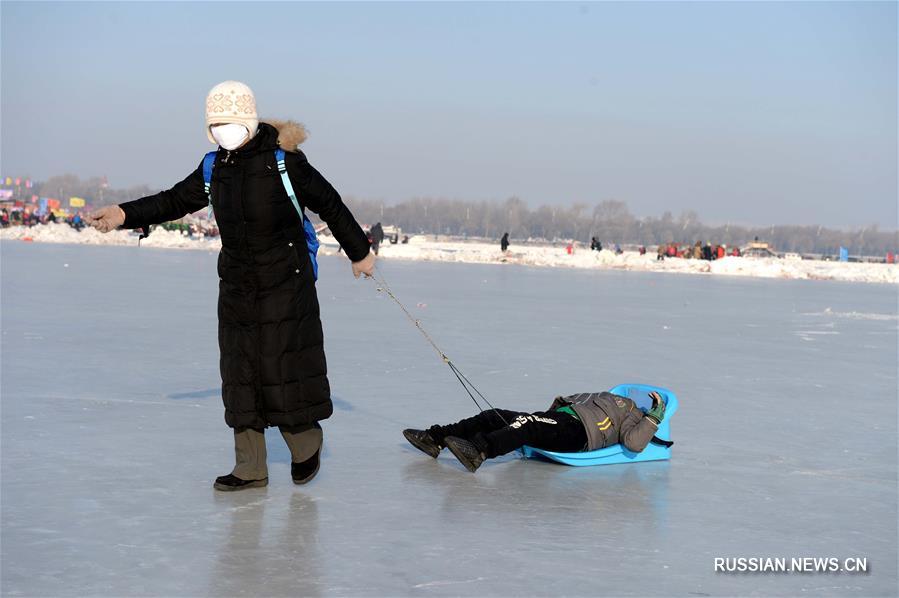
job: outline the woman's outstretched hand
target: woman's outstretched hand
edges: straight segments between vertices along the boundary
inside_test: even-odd
[[[106,233],[119,227],[125,223],[125,212],[117,205],[111,205],[99,209],[85,215],[85,222],[102,233]]]
[[[359,261],[352,263],[353,274],[357,279],[363,274],[367,277],[373,276],[375,264],[375,255],[371,252],[369,252],[366,257]]]

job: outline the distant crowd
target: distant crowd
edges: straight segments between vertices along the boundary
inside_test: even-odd
[[[679,258],[712,260],[721,259],[729,255],[738,257],[742,255],[741,250],[737,247],[729,248],[725,245],[707,243],[703,246],[700,241],[696,241],[694,245],[679,245],[675,243],[659,244],[657,251],[657,260],[661,261],[667,258]],[[595,235],[590,241],[590,250],[599,252],[604,250],[614,252],[617,256],[623,253],[621,246],[617,243],[609,247],[604,247],[601,241]],[[505,232],[500,241],[501,252],[506,252],[510,245],[509,233]],[[565,249],[570,255],[574,252],[576,242],[570,242]],[[639,254],[644,256],[647,252],[647,248],[641,244],[638,249]]]
[[[217,238],[219,235],[219,229],[214,221],[199,221],[187,222],[182,221],[178,222],[169,222],[158,225],[165,230],[172,231],[176,231],[189,238]]]
[[[736,257],[742,256],[739,247],[733,247],[728,251],[727,245],[714,245],[707,243],[703,246],[700,241],[696,241],[694,245],[679,246],[673,243],[659,245],[657,251],[657,260],[663,260],[666,258],[672,258],[701,259],[709,261],[723,258],[729,255]]]
[[[19,226],[32,227],[41,224],[64,223],[79,231],[86,227],[81,211],[63,216],[58,216],[52,211],[41,213],[35,210],[17,208],[9,209],[0,207],[0,227]],[[215,222],[196,221],[192,222],[170,222],[159,225],[163,229],[171,231],[177,231],[190,238],[215,238],[219,236],[219,230]]]
[[[701,259],[710,261],[730,256],[740,257],[742,253],[738,247],[733,247],[728,250],[726,245],[706,243],[704,247],[700,241],[696,241],[694,245],[679,245],[675,243],[659,244],[657,250],[657,261],[661,261],[667,258]],[[590,250],[603,251],[603,244],[594,236],[591,240]],[[619,245],[615,243],[613,251],[617,254],[624,253]],[[646,247],[642,245],[638,249],[640,255],[645,255],[647,251]]]
[[[86,226],[80,212],[59,217],[51,211],[41,214],[36,211],[17,209],[9,209],[5,208],[0,208],[0,227],[5,228],[11,226],[24,226],[31,227],[39,224],[58,223],[64,223],[79,231]]]

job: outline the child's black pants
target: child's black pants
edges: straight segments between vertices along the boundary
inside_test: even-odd
[[[524,445],[556,452],[575,452],[584,450],[587,442],[586,433],[580,420],[568,413],[552,411],[529,413],[498,409],[484,411],[477,415],[446,426],[433,425],[428,431],[435,440],[443,445],[445,436],[453,436],[467,439],[475,443],[490,458],[505,454]]]

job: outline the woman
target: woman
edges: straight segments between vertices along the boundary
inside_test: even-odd
[[[316,212],[324,220],[352,262],[353,274],[371,276],[375,263],[365,234],[332,186],[309,163],[298,147],[307,137],[302,125],[289,121],[258,122],[254,95],[247,85],[229,80],[212,88],[206,100],[206,127],[208,139],[219,146],[214,159],[208,196],[202,161],[196,171],[167,191],[116,206],[105,207],[88,216],[87,222],[104,233],[120,227],[139,228],[180,218],[212,204],[223,245],[218,259],[219,291],[218,307],[220,362],[225,421],[234,430],[236,465],[230,474],[215,479],[215,489],[228,491],[268,485],[264,428],[277,425],[292,454],[292,478],[297,485],[310,481],[318,471],[322,432],[319,421],[330,417],[332,410],[315,282],[314,264],[305,240],[303,220],[289,197],[276,160],[276,149],[284,150],[284,166],[300,206]]]

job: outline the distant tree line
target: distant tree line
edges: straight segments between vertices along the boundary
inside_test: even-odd
[[[564,241],[575,240],[587,244],[594,235],[605,245],[615,244],[652,246],[661,243],[692,244],[696,242],[742,246],[757,237],[771,244],[777,251],[836,255],[841,245],[856,255],[881,255],[899,250],[899,231],[880,231],[876,225],[854,230],[842,230],[813,226],[783,225],[752,227],[732,225],[704,225],[695,211],[684,211],[676,216],[667,211],[660,216],[639,218],[633,215],[624,201],[606,200],[592,206],[579,202],[568,206],[541,206],[531,210],[521,198],[513,197],[503,201],[469,201],[438,198],[415,198],[391,204],[378,200],[347,198],[346,202],[360,222],[372,224],[376,222],[399,226],[405,232],[499,239],[505,231],[518,240]],[[35,194],[53,197],[80,196],[93,205],[120,203],[155,193],[148,185],[142,185],[124,189],[111,189],[99,177],[83,180],[74,175],[61,175],[36,184]]]
[[[502,202],[478,202],[432,198],[417,198],[390,205],[374,200],[348,198],[347,203],[360,222],[379,222],[399,226],[407,233],[413,232],[498,239],[506,231],[514,238],[551,241],[574,240],[588,244],[593,236],[604,244],[656,245],[660,243],[692,244],[696,242],[742,246],[756,238],[771,244],[777,251],[836,255],[841,246],[858,255],[881,255],[899,250],[899,231],[880,231],[876,225],[850,231],[813,226],[783,225],[752,227],[731,225],[713,226],[703,224],[695,211],[683,211],[676,217],[667,211],[659,217],[638,218],[630,212],[625,202],[614,200],[603,201],[593,206],[578,202],[569,206],[541,206],[532,210],[519,198],[514,197]]]
[[[73,196],[85,198],[88,204],[97,206],[115,203],[121,203],[149,195],[157,192],[147,185],[140,185],[124,189],[115,189],[108,187],[105,177],[94,177],[84,180],[75,175],[66,174],[50,177],[47,181],[35,183],[34,190],[28,192],[43,197],[49,197],[58,198],[64,201],[69,197]]]

